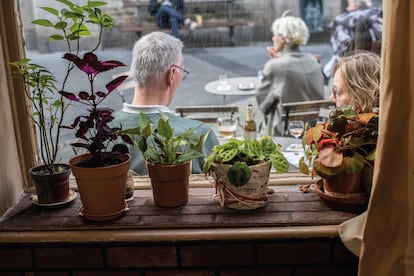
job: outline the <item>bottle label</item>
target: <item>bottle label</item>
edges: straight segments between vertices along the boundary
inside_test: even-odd
[[[244,136],[245,138],[249,140],[253,140],[257,139],[257,131],[245,131]]]

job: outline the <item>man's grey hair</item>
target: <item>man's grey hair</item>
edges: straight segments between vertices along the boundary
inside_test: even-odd
[[[182,55],[183,43],[178,39],[164,32],[152,32],[152,33],[145,35],[136,42],[133,48],[131,70],[132,75],[140,87],[161,81],[165,76],[165,75],[172,65],[180,65]]]

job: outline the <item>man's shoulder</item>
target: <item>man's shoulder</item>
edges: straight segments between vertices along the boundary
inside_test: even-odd
[[[200,121],[189,118],[183,117],[170,113],[166,114],[169,118],[171,125],[173,124],[184,127],[192,127],[210,128],[207,124]]]

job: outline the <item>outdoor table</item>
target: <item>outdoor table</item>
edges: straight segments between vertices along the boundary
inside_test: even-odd
[[[227,78],[227,85],[223,86],[220,86],[219,80],[212,81],[206,84],[204,88],[206,92],[211,93],[215,95],[219,95],[223,97],[223,105],[225,102],[226,96],[251,96],[256,94],[256,90],[260,83],[259,77],[237,77],[233,78]]]

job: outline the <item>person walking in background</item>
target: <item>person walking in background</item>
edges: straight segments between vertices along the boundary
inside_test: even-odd
[[[268,47],[268,53],[271,58],[264,66],[262,73],[261,83],[258,88],[256,98],[260,111],[264,114],[265,120],[265,134],[273,136],[284,135],[285,129],[282,120],[281,108],[282,103],[315,100],[322,100],[324,97],[324,92],[323,77],[320,65],[315,57],[309,53],[305,53],[300,50],[300,45],[305,45],[309,37],[309,32],[305,23],[301,18],[292,16],[284,16],[275,20],[272,25],[273,39],[273,47]]]
[[[162,29],[168,28],[173,36],[179,38],[179,30],[181,25],[187,26],[192,32],[198,27],[197,23],[184,15],[184,4],[183,0],[151,0],[149,4],[147,9],[150,14],[155,17],[155,21],[158,27]]]
[[[184,45],[180,40],[168,34],[161,32],[153,32],[142,37],[135,43],[132,54],[132,61],[130,71],[135,81],[134,97],[131,104],[124,103],[123,109],[115,114],[114,124],[121,124],[123,129],[134,128],[138,126],[138,120],[140,112],[145,113],[155,125],[157,124],[162,112],[168,116],[170,125],[174,130],[176,135],[180,135],[190,128],[197,129],[197,134],[201,136],[209,131],[209,134],[204,144],[202,151],[206,156],[210,154],[214,146],[220,144],[214,132],[208,125],[196,120],[180,117],[173,114],[167,107],[171,102],[176,94],[178,88],[189,72],[184,69],[184,61],[182,50]],[[144,157],[140,151],[135,147],[128,146],[132,156],[130,169],[141,175],[146,175],[147,173]],[[192,160],[192,173],[202,173],[202,169],[204,162],[204,158],[200,158]]]
[[[324,65],[323,72],[325,79],[326,85],[333,74],[333,69],[339,57],[358,49],[368,50],[380,55],[381,51],[382,31],[383,27],[382,10],[372,7],[371,1],[363,0],[348,0],[348,5],[345,12],[335,17],[328,27],[332,32],[330,40],[333,52],[333,57]]]
[[[380,74],[381,60],[380,56],[374,53],[364,50],[360,50],[339,59],[334,69],[333,89],[330,100],[335,103],[337,107],[350,106],[358,113],[364,113],[376,111],[379,106]]]

